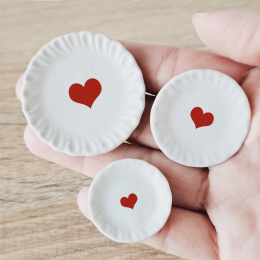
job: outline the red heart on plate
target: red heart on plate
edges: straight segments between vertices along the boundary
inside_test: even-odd
[[[127,199],[127,197],[122,197],[120,201],[121,205],[124,207],[132,208],[133,209],[136,203],[138,198],[137,197],[134,193],[133,193],[129,195]]]
[[[203,114],[203,110],[199,107],[194,107],[196,108],[193,108],[190,114],[191,117],[195,125],[196,129],[200,127],[209,126],[213,123],[214,119],[214,118],[213,114],[209,113],[210,112]]]
[[[88,80],[87,80],[84,86],[84,88],[81,84],[77,83],[71,85],[69,91],[69,95],[72,101],[88,106],[90,108],[91,108],[94,102],[100,94],[102,89],[101,85],[99,81],[93,78],[92,78]]]

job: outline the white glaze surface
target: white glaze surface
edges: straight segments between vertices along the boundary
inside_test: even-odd
[[[145,88],[142,73],[131,53],[126,50],[122,44],[109,38],[102,34],[83,31],[78,33],[72,33],[56,38],[42,48],[31,61],[24,76],[22,93],[23,111],[29,124],[36,133],[40,139],[56,150],[73,156],[93,156],[111,151],[127,139],[139,123],[145,104]],[[101,93],[95,101],[91,109],[84,105],[72,101],[68,95],[71,84],[78,83],[84,86],[85,82],[92,77],[98,80],[102,87]]]
[[[128,243],[138,242],[147,238],[158,232],[164,225],[168,218],[171,210],[172,202],[172,196],[168,182],[162,173],[155,167],[147,162],[135,159],[124,159],[112,163],[99,172],[99,173],[93,181],[90,187],[88,201],[90,215],[93,222],[99,230],[103,234],[114,241]],[[133,209],[124,207],[120,203],[121,197],[127,197],[133,193],[137,195],[138,199]]]
[[[157,96],[152,108],[151,115],[151,129],[156,142],[165,155],[175,162],[188,166],[199,167],[208,167],[225,161],[238,151],[247,135],[250,125],[251,115],[249,103],[245,94],[239,85],[233,79],[226,75],[217,71],[200,69],[188,71],[177,76],[170,80],[161,90]],[[204,113],[208,112],[214,114],[214,122],[208,126],[196,128],[190,114],[195,107],[200,107]]]

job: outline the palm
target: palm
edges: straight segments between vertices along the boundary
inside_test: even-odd
[[[222,164],[210,167],[209,172],[209,188],[205,205],[209,217],[216,229],[218,237],[218,243],[220,255],[225,259],[231,259],[231,257],[238,259],[258,259],[260,255],[260,250],[258,246],[260,243],[260,227],[259,229],[260,213],[259,203],[260,193],[260,137],[260,111],[259,107],[260,101],[260,90],[257,85],[259,81],[259,68],[250,71],[248,76],[242,85],[250,101],[252,113],[252,117],[251,128],[247,138],[237,154]]]
[[[174,169],[168,173],[170,182],[173,190],[177,188],[181,194],[182,189],[191,196],[183,200],[178,197],[174,203],[176,206],[197,212],[205,210],[209,216],[207,217],[201,214],[189,213],[173,207],[172,217],[172,224],[167,226],[158,234],[156,239],[150,239],[146,242],[158,248],[158,242],[161,238],[165,240],[160,242],[159,246],[170,252],[175,253],[179,250],[181,256],[187,256],[193,259],[259,259],[260,251],[258,246],[260,243],[260,227],[259,229],[260,213],[259,201],[260,195],[260,133],[258,130],[260,126],[260,89],[257,85],[260,78],[260,68],[250,68],[246,77],[240,79],[243,81],[242,86],[249,99],[252,112],[252,120],[249,133],[244,143],[241,148],[233,157],[221,164],[213,166],[208,169],[193,169],[183,166],[179,166],[179,170],[182,175],[192,174],[189,191],[183,185],[176,182]],[[204,253],[197,255],[194,251],[192,257],[176,245],[180,237],[183,238],[187,246],[198,247],[204,247]],[[173,223],[177,220],[184,223],[178,226]],[[181,236],[176,238],[181,226]],[[188,183],[185,176],[181,176],[185,179],[184,185]],[[189,225],[192,218],[194,222]],[[171,238],[167,240],[166,234]],[[169,161],[167,165],[172,165]],[[186,222],[183,217],[187,217]],[[234,71],[238,68],[234,67]]]
[[[143,72],[148,92],[156,94],[169,79],[182,72],[192,69],[201,68],[218,70],[229,75],[241,84],[249,99],[253,116],[249,134],[240,151],[226,162],[209,168],[192,168],[180,165],[167,158],[158,148],[152,136],[150,128],[150,110],[154,100],[153,96],[146,96],[146,107],[139,125],[129,139],[130,144],[123,144],[108,154],[92,157],[72,157],[55,151],[40,141],[33,131],[28,126],[25,131],[25,141],[29,149],[37,155],[46,159],[87,175],[93,177],[104,167],[112,161],[124,158],[136,158],[144,160],[156,166],[168,179],[173,195],[173,205],[172,212],[164,228],[155,235],[143,242],[173,254],[192,259],[258,259],[260,254],[260,231],[258,227],[260,220],[260,207],[256,204],[260,194],[260,174],[258,162],[260,158],[260,140],[258,131],[260,122],[260,89],[256,89],[260,78],[260,70],[233,61],[219,56],[207,53],[185,49],[180,49],[163,46],[153,46],[129,43],[123,43],[135,57]],[[78,200],[79,208],[86,217],[90,218],[86,204],[88,188],[80,193]],[[19,99],[22,80],[18,80],[17,93]]]
[[[257,259],[260,254],[260,249],[256,246],[260,244],[259,221],[259,209],[258,202],[260,194],[259,171],[259,166],[254,165],[250,157],[251,150],[248,154],[247,148],[243,147],[241,151],[233,158],[219,166],[211,167],[209,174],[209,188],[207,196],[207,202],[205,205],[209,217],[216,229],[219,252],[223,259],[229,259],[233,258],[242,259]]]

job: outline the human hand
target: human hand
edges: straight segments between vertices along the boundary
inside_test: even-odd
[[[28,125],[24,132],[25,143],[31,151],[38,156],[94,178],[98,172],[111,162],[125,158],[134,158],[146,161],[154,165],[163,173],[169,182],[173,197],[172,211],[166,224],[158,233],[142,242],[169,253],[193,260],[224,260],[241,259],[260,260],[260,132],[260,68],[256,67],[260,65],[260,12],[225,12],[199,16],[194,19],[196,31],[203,42],[212,50],[231,59],[204,52],[167,46],[156,46],[133,43],[123,43],[128,50],[133,54],[143,73],[148,93],[156,94],[173,77],[183,72],[193,69],[212,69],[225,73],[237,81],[246,93],[250,103],[252,114],[252,120],[249,133],[241,149],[232,157],[224,163],[207,168],[193,168],[180,165],[170,160],[160,151],[153,138],[150,127],[150,111],[155,97],[146,96],[146,106],[139,125],[129,138],[130,144],[123,144],[114,150],[106,154],[93,157],[74,157],[54,151],[46,144],[40,141]],[[78,201],[79,208],[86,217],[90,219],[87,205],[88,187],[79,192]],[[17,84],[17,96],[21,100],[22,77]]]

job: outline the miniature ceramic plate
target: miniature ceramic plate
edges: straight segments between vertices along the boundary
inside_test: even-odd
[[[23,111],[31,128],[35,131],[39,138],[56,150],[71,155],[82,155],[93,156],[111,151],[127,139],[139,123],[145,104],[145,87],[142,74],[133,56],[126,50],[122,44],[103,35],[85,31],[73,33],[56,38],[42,48],[31,61],[24,76],[22,94]]]
[[[164,154],[172,160],[183,165],[197,167],[208,167],[225,161],[237,152],[240,148],[249,130],[251,115],[248,99],[242,89],[235,80],[224,74],[217,71],[200,69],[202,70],[193,70],[180,74],[168,82],[161,90],[157,96],[153,105],[151,113],[151,127],[153,135],[157,144]]]
[[[102,234],[117,242],[130,243],[141,241],[157,233],[164,225],[169,216],[172,205],[172,194],[168,182],[164,176],[157,168],[146,162],[135,159],[124,159],[112,163],[99,172],[93,181],[90,187],[88,201],[89,211],[93,222]]]

